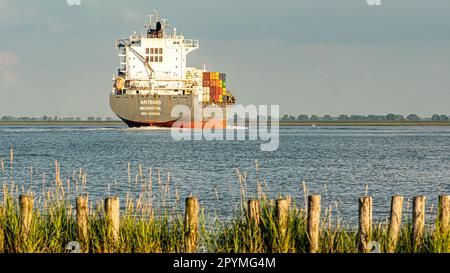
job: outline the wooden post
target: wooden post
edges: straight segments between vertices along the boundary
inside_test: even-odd
[[[450,222],[450,196],[448,195],[441,195],[439,196],[438,215],[438,219],[437,221],[440,234],[447,236],[449,232]]]
[[[276,202],[276,218],[278,227],[281,235],[285,234],[287,230],[288,216],[289,205],[289,201],[286,197],[285,199],[277,199]]]
[[[366,253],[370,251],[369,246],[368,246],[371,240],[372,232],[372,197],[367,196],[359,198],[359,251]]]
[[[287,231],[289,215],[290,198],[285,198],[283,199],[277,199],[276,202],[276,221],[278,228],[279,232],[278,236],[279,240],[279,250],[281,253],[285,253],[289,251],[289,245],[290,237]]]
[[[388,243],[387,252],[390,253],[394,253],[396,248],[402,219],[402,214],[403,202],[404,198],[401,196],[393,196],[391,200],[391,204],[390,217],[388,231]]]
[[[120,220],[120,207],[119,198],[117,197],[110,197],[105,199],[105,215],[107,235],[109,240],[115,245],[118,241],[119,236]]]
[[[413,248],[415,252],[420,250],[420,248],[422,241],[424,232],[425,216],[425,205],[426,197],[424,196],[417,196],[413,198]]]
[[[30,195],[20,195],[19,199],[20,213],[20,231],[22,239],[26,239],[30,231],[32,220],[33,214],[34,200],[34,196]]]
[[[248,220],[251,226],[253,227],[258,227],[260,222],[260,204],[259,200],[249,200],[248,203]]]
[[[88,198],[83,196],[80,196],[76,198],[76,204],[77,226],[77,231],[79,240],[86,242],[88,238],[88,215],[89,211],[88,206]]]
[[[191,197],[186,199],[186,206],[184,226],[185,230],[185,253],[193,253],[196,251],[196,247],[198,232],[198,225],[199,203],[197,197]]]
[[[309,249],[309,253],[315,253],[319,251],[319,234],[320,222],[321,200],[321,195],[313,195],[308,197],[308,201],[307,230],[310,244]]]

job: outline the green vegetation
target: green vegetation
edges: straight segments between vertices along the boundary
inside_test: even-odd
[[[60,177],[59,167],[56,162],[55,180],[51,189],[42,189],[42,193],[34,193],[35,203],[28,235],[24,236],[21,227],[21,214],[18,199],[19,194],[34,194],[15,183],[13,174],[12,161],[8,167],[1,157],[1,180],[4,184],[1,194],[3,200],[0,206],[0,253],[39,252],[53,253],[64,252],[68,242],[73,241],[81,242],[82,252],[99,253],[122,252],[148,252],[152,253],[171,252],[183,252],[186,233],[183,222],[184,218],[179,196],[170,197],[170,177],[164,182],[158,172],[158,179],[153,187],[150,170],[148,179],[143,176],[141,165],[135,182],[129,180],[139,192],[136,198],[130,193],[126,199],[121,213],[119,239],[112,242],[106,229],[105,214],[102,202],[90,203],[88,219],[88,237],[84,239],[77,236],[76,214],[73,203],[73,196],[89,196],[86,192],[86,176],[81,170],[78,177],[68,178],[66,184]],[[204,210],[200,209],[198,246],[197,251],[202,252],[237,253],[254,253],[307,252],[309,244],[305,209],[294,203],[289,211],[286,232],[281,232],[277,223],[273,200],[268,198],[264,193],[268,190],[265,181],[258,181],[258,196],[261,206],[260,224],[256,225],[248,220],[246,204],[247,197],[245,176],[237,170],[237,175],[241,191],[241,200],[232,219],[225,222],[215,217],[211,219],[205,216]],[[319,252],[328,253],[358,253],[358,241],[357,230],[332,217],[332,206],[323,210],[320,228]],[[450,234],[441,234],[431,226],[427,226],[421,246],[414,250],[412,246],[412,226],[409,220],[405,220],[402,226],[396,252],[407,253],[416,252],[433,253],[450,251]],[[371,239],[380,243],[381,251],[385,251],[388,241],[386,222],[375,223]],[[303,195],[308,195],[305,184]],[[154,187],[159,191],[153,192]]]
[[[56,116],[52,117],[46,116],[41,117],[32,117],[24,116],[20,117],[8,116],[1,116],[0,121],[5,123],[12,122],[86,122],[84,121],[91,122],[100,122],[104,121],[109,122],[114,121],[112,118],[108,117],[104,119],[100,117],[89,117],[85,119],[83,119],[79,117],[61,117],[63,118]]]
[[[313,126],[311,125],[320,126],[450,126],[450,121],[410,121],[406,120],[398,121],[318,121],[320,120],[314,121],[284,121],[282,120],[278,123],[282,126]]]
[[[334,117],[328,114],[323,116],[313,115],[309,116],[304,114],[301,114],[296,117],[292,115],[287,114],[281,117],[280,121],[285,122],[431,122],[449,122],[449,116],[444,114],[435,114],[430,118],[419,117],[417,114],[410,114],[406,117],[396,114],[390,113],[386,115],[350,115],[342,114],[338,116]]]

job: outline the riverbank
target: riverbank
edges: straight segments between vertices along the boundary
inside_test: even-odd
[[[74,205],[67,199],[64,185],[47,192],[44,197],[38,198],[31,194],[16,196],[14,190],[4,186],[4,202],[0,208],[0,253],[58,253],[67,252],[67,245],[77,246],[73,251],[88,253],[184,253],[188,252],[217,253],[362,253],[370,252],[381,253],[448,253],[450,249],[450,241],[448,221],[448,211],[444,212],[447,223],[434,226],[427,226],[424,221],[425,215],[424,207],[415,203],[412,221],[406,219],[402,225],[402,206],[391,213],[390,221],[372,223],[371,212],[372,206],[370,197],[361,198],[359,203],[364,203],[360,209],[360,227],[344,226],[341,221],[334,222],[331,217],[331,210],[320,211],[320,203],[311,204],[319,196],[310,196],[308,212],[292,203],[290,198],[271,200],[266,199],[252,200],[248,203],[242,203],[242,208],[231,221],[226,222],[216,219],[211,223],[205,220],[204,209],[196,198],[191,197],[186,199],[185,213],[181,212],[180,204],[176,202],[172,207],[156,207],[143,197],[135,200],[127,199],[121,209],[120,200],[116,197],[105,198],[104,203],[91,203],[86,193],[79,195]]]

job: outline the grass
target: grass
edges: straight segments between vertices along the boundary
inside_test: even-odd
[[[144,179],[141,165],[134,182],[129,171],[129,183],[135,183],[138,194],[129,194],[121,210],[119,235],[117,241],[111,239],[106,228],[105,211],[102,201],[89,201],[88,234],[87,238],[79,238],[77,231],[76,213],[72,196],[90,196],[85,191],[86,175],[80,171],[80,175],[68,179],[65,184],[60,177],[59,164],[55,162],[55,179],[52,187],[43,189],[41,193],[35,193],[18,186],[14,181],[13,168],[13,152],[11,149],[9,165],[0,157],[1,179],[4,183],[1,193],[3,199],[0,205],[0,253],[58,253],[66,251],[66,245],[72,241],[80,241],[82,253],[177,253],[185,251],[186,231],[184,227],[184,215],[183,208],[175,189],[175,197],[170,198],[170,176],[164,182],[158,172],[157,192],[152,192],[153,187],[151,177]],[[286,231],[281,231],[276,219],[275,202],[264,194],[267,184],[258,180],[258,197],[261,207],[260,221],[258,225],[248,220],[247,209],[246,177],[237,170],[237,176],[241,189],[241,201],[230,221],[222,221],[218,218],[207,219],[203,209],[200,209],[199,225],[197,246],[197,252],[234,253],[301,253],[308,252],[309,240],[307,232],[307,219],[305,209],[293,204],[288,212]],[[358,253],[358,234],[355,227],[344,225],[342,220],[332,218],[332,208],[327,208],[322,213],[320,224],[319,253]],[[425,230],[422,244],[414,250],[412,241],[413,231],[411,222],[407,219],[402,225],[395,253],[438,253],[450,251],[450,234],[442,234],[438,228],[428,225]],[[26,236],[22,230],[19,198],[21,194],[33,195],[35,202],[29,230]],[[373,241],[378,242],[383,253],[389,244],[387,222],[374,223],[371,236]],[[307,194],[306,185],[303,192]]]

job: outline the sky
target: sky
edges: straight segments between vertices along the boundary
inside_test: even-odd
[[[200,49],[188,55],[188,65],[202,68],[204,63],[210,71],[227,72],[227,87],[236,94],[239,104],[280,105],[280,114],[332,114],[381,114],[394,113],[406,115],[413,112],[426,117],[436,113],[450,114],[450,0],[381,0],[382,6],[370,6],[366,0],[224,0],[157,1],[81,0],[81,6],[67,4],[76,0],[0,0],[0,115],[33,116],[114,117],[107,100],[118,61],[114,44],[116,39],[126,37],[134,31],[140,32],[149,14],[156,8],[177,28],[176,32],[200,41]]]

